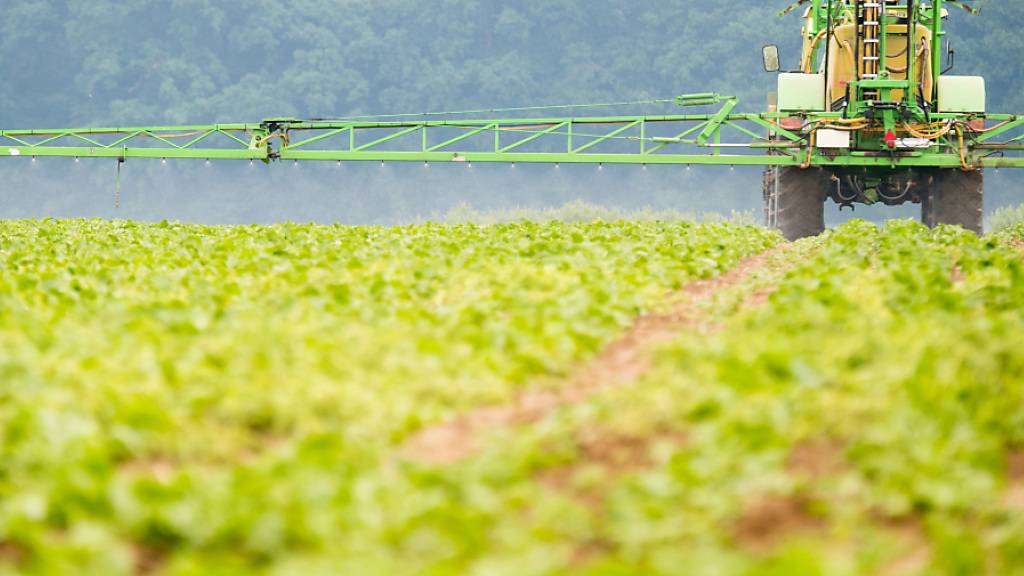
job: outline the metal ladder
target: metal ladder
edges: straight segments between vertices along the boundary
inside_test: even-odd
[[[884,14],[883,0],[866,0],[859,4],[858,22],[862,47],[861,51],[860,74],[860,79],[877,79],[880,73],[881,65],[880,57],[881,47],[881,19]],[[870,98],[873,94],[876,99],[879,93],[876,90],[865,92],[865,96]]]

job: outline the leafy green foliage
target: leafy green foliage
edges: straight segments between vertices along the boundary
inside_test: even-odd
[[[991,233],[1002,234],[1008,233],[1012,234],[1012,230],[1019,229],[1024,222],[1024,205],[1016,205],[1012,206],[1007,206],[996,209],[986,220],[986,230]],[[1018,238],[1021,235],[1017,234]]]
[[[754,225],[758,222],[753,212],[735,212],[727,219],[717,213],[704,213],[699,215],[671,209],[655,209],[647,207],[636,210],[628,210],[594,204],[581,200],[575,200],[558,207],[541,209],[517,208],[502,210],[478,210],[467,204],[461,204],[446,212],[441,220],[446,223],[466,223],[487,224],[504,223],[520,221],[543,222],[648,221],[721,221],[726,220],[735,223]]]
[[[1017,250],[949,227],[931,231],[915,222],[891,222],[883,231],[857,220],[798,249],[790,261],[800,263],[786,274],[765,305],[752,309],[721,304],[726,324],[715,334],[688,333],[660,352],[654,371],[639,386],[615,392],[560,417],[520,443],[522,453],[508,447],[517,440],[502,436],[502,451],[535,455],[539,445],[562,448],[553,460],[532,456],[534,479],[556,469],[564,477],[552,494],[572,497],[600,485],[601,504],[577,506],[577,537],[597,546],[572,573],[613,574],[616,567],[629,567],[630,573],[673,574],[684,564],[692,574],[1019,574],[1024,561],[1024,527],[1020,496],[1024,481],[1023,351],[1024,264]],[[595,431],[605,439],[644,439],[638,452],[649,464],[628,472],[582,455]]]
[[[1024,264],[1016,247],[956,230],[895,221],[882,230],[858,221],[775,255],[763,279],[725,289],[705,305],[709,326],[686,333],[656,352],[653,369],[637,385],[609,390],[555,412],[529,427],[499,427],[480,439],[479,452],[456,465],[438,466],[406,460],[396,448],[412,431],[460,412],[544,388],[607,341],[637,314],[688,279],[712,275],[779,241],[768,231],[725,224],[649,223],[565,223],[355,228],[289,225],[234,228],[71,221],[6,223],[0,234],[0,451],[0,565],[18,573],[309,574],[679,574],[718,575],[1019,574],[1024,561],[1024,417],[1022,411]],[[750,291],[774,287],[763,306],[746,305]]]
[[[779,242],[774,231],[721,223],[527,223],[383,228],[299,225],[218,227],[120,222],[47,220],[2,223],[0,236],[0,565],[20,573],[126,574],[158,570],[177,575],[250,572],[386,574],[461,567],[488,550],[487,524],[505,504],[459,480],[395,463],[395,447],[413,431],[474,407],[510,401],[524,391],[547,387],[576,362],[592,354],[668,292],[691,279],[712,276]]]

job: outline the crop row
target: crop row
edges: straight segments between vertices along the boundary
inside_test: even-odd
[[[370,562],[346,572],[374,574],[373,558],[415,558],[417,548],[435,548],[429,535],[415,536],[417,519],[403,523],[404,514],[438,498],[432,490],[419,491],[417,471],[391,469],[395,446],[415,430],[480,405],[506,402],[525,390],[554,384],[573,364],[595,352],[645,310],[690,279],[714,275],[780,241],[774,232],[725,224],[635,223],[463,225],[386,228],[293,225],[222,227],[90,221],[3,222],[0,237],[0,564],[18,573],[234,573],[262,569],[290,573],[339,573],[339,564],[318,565],[330,550]],[[480,516],[473,503],[462,503],[422,522],[458,523],[461,515]],[[428,565],[444,546],[423,557]]]
[[[477,573],[514,574],[511,558],[531,558],[533,565],[520,564],[518,574],[902,574],[1021,574],[1024,561],[1024,326],[1024,265],[1018,249],[950,227],[933,231],[911,222],[892,222],[882,230],[856,221],[820,238],[803,242],[782,257],[775,287],[764,306],[742,304],[753,284],[722,296],[707,307],[718,328],[684,334],[658,352],[653,370],[637,386],[613,391],[561,413],[533,428],[495,433],[489,451],[461,471],[481,483],[466,499],[502,498],[502,506],[480,505],[457,530],[475,534],[495,548],[484,554],[462,549]],[[453,528],[440,521],[430,528],[457,543]],[[445,498],[431,513],[457,505],[458,498]],[[495,557],[509,560],[501,569],[490,570]],[[473,485],[463,477],[451,476],[449,482]]]
[[[693,278],[713,275],[778,242],[771,232],[719,224],[524,224],[386,229],[298,226],[230,228],[85,222],[6,223],[0,248],[0,431],[0,562],[17,572],[220,574],[755,574],[1018,574],[1024,562],[1024,354],[1017,344],[1024,339],[1024,266],[1013,229],[984,239],[956,230],[895,221],[881,230],[859,221],[776,254],[761,272],[707,301],[699,324],[656,352],[653,368],[638,384],[601,393],[556,411],[533,426],[498,426],[479,439],[480,451],[452,465],[427,464],[397,449],[414,430],[479,406],[512,401],[525,391],[551,386],[671,290]]]

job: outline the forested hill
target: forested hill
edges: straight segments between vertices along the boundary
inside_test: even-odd
[[[533,104],[599,102],[673,96],[685,92],[714,91],[742,96],[746,109],[760,109],[775,78],[760,70],[760,46],[778,42],[790,64],[797,59],[798,16],[775,17],[786,0],[656,0],[533,0],[246,0],[4,0],[0,18],[0,71],[6,88],[0,92],[0,124],[4,127],[45,127],[66,125],[251,121],[274,115],[320,116],[485,108]],[[989,78],[991,109],[1024,113],[1024,37],[1018,33],[1024,12],[1024,1],[990,0],[980,18],[956,10],[952,17],[959,73],[982,73]]]

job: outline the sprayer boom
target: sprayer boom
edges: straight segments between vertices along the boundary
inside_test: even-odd
[[[687,106],[717,106],[718,110],[708,113],[644,116],[599,116],[486,119],[392,120],[327,120],[271,119],[258,123],[0,131],[0,155],[29,157],[118,158],[287,161],[360,161],[569,163],[812,166],[960,167],[962,158],[953,142],[945,151],[913,150],[890,154],[837,154],[815,146],[815,134],[843,120],[840,112],[735,114],[736,99],[713,94],[679,96],[678,102]],[[1021,137],[1007,141],[998,137],[1024,127],[1024,119],[1006,115],[982,114],[970,116],[962,122],[991,121],[1001,125],[986,133],[971,133],[965,161],[977,167],[1024,167],[1024,158],[990,154],[1024,149]],[[955,121],[958,115],[934,114],[936,122]]]

